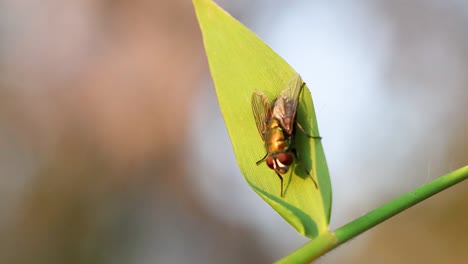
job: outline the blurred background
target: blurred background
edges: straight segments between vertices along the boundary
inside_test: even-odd
[[[0,263],[270,263],[307,242],[248,187],[238,169],[217,103],[204,52],[200,33],[191,2],[186,0],[118,0],[27,1],[1,0],[0,5]],[[335,229],[389,200],[468,163],[468,2],[461,0],[363,1],[225,1],[217,2],[255,32],[298,71],[311,89],[332,179],[334,205],[330,228]],[[468,182],[463,182],[389,220],[320,259],[317,263],[461,263],[468,259]]]

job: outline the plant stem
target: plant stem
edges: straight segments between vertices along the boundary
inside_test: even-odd
[[[337,239],[334,233],[328,232],[320,235],[313,240],[307,243],[289,255],[283,258],[276,262],[277,264],[296,263],[308,263],[316,259],[325,253],[329,251],[337,246]]]
[[[442,176],[431,182],[424,185],[389,202],[360,217],[349,223],[339,228],[334,232],[325,233],[316,238],[277,262],[278,263],[307,263],[312,261],[349,240],[380,223],[439,192],[440,192],[468,178],[468,166],[466,166]]]

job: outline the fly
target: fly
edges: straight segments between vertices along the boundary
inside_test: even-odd
[[[320,139],[320,137],[309,135],[296,120],[297,110],[300,95],[305,84],[301,79],[300,75],[296,75],[275,100],[271,102],[265,94],[259,90],[255,91],[252,95],[252,108],[257,128],[265,145],[266,153],[264,157],[255,163],[258,165],[265,160],[270,169],[274,170],[281,182],[281,197],[283,197],[283,174],[287,173],[297,157],[296,149],[293,146],[295,135],[296,125],[308,138]],[[305,171],[312,180],[317,188],[317,184],[307,170]]]

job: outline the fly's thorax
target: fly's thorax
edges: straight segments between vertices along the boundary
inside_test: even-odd
[[[266,160],[268,167],[274,170],[279,173],[283,174],[288,172],[289,168],[292,164],[294,160],[293,154],[290,152],[278,152],[280,153],[275,153],[268,156]]]
[[[265,135],[265,143],[266,149],[268,153],[280,152],[284,152],[288,150],[289,148],[289,143],[290,143],[288,138],[285,134],[284,131],[279,124],[279,123],[276,119],[272,119],[268,124],[267,129]]]

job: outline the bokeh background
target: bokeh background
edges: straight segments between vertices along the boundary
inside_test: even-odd
[[[54,0],[32,1],[0,0],[0,263],[269,263],[287,254],[308,241],[298,234],[248,187],[238,169],[217,103],[192,5],[189,0],[78,0],[64,1]],[[224,1],[217,2],[255,32],[294,67],[308,84],[314,98],[320,130],[331,173],[334,195],[331,228],[336,228],[393,198],[468,163],[468,3],[462,0],[362,1],[270,1]],[[317,263],[461,263],[468,259],[468,182],[463,182],[380,225],[320,259]]]

